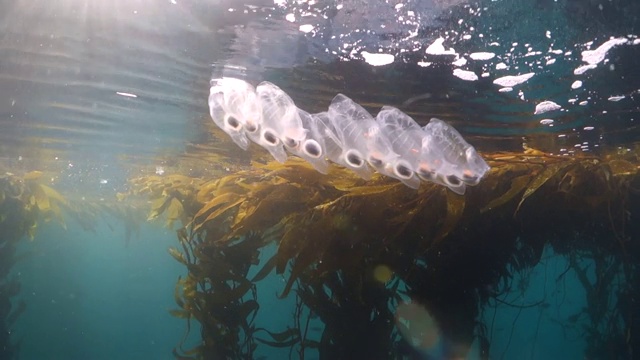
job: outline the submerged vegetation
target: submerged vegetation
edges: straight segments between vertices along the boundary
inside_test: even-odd
[[[0,359],[11,359],[16,358],[19,346],[10,339],[11,329],[17,319],[26,308],[26,303],[22,300],[12,303],[12,299],[20,292],[21,284],[17,277],[11,274],[11,270],[20,257],[17,253],[17,246],[20,240],[27,237],[33,240],[39,223],[45,221],[56,220],[64,226],[61,207],[69,206],[67,202],[57,191],[38,181],[43,176],[41,172],[35,171],[19,176],[8,174],[0,176]]]
[[[292,159],[286,163],[253,163],[250,169],[233,172],[214,179],[176,175],[133,178],[130,195],[144,195],[151,199],[150,219],[162,217],[169,228],[181,223],[178,231],[179,247],[168,249],[171,255],[188,269],[188,275],[177,282],[175,296],[178,307],[172,315],[187,319],[189,332],[195,319],[201,326],[202,343],[194,348],[184,348],[184,340],[173,352],[180,359],[253,358],[259,345],[288,348],[292,358],[304,358],[306,349],[319,352],[321,358],[391,358],[412,357],[417,343],[434,343],[434,330],[400,315],[399,307],[408,302],[421,305],[448,344],[447,356],[463,356],[476,337],[480,340],[482,355],[489,356],[486,328],[477,322],[479,307],[508,290],[514,272],[537,265],[545,246],[552,246],[556,253],[570,257],[571,265],[587,292],[589,325],[584,329],[589,342],[588,356],[599,358],[605,351],[609,357],[624,357],[638,350],[633,330],[640,315],[629,299],[638,295],[638,229],[629,225],[639,223],[640,151],[636,149],[600,156],[560,157],[529,149],[522,153],[484,154],[492,169],[486,178],[463,197],[434,184],[424,184],[417,191],[381,176],[366,182],[337,166],[327,175],[320,175],[304,161]],[[253,320],[261,309],[257,284],[274,272],[285,277],[279,298],[294,297],[297,305],[290,326],[285,329],[258,328]],[[597,268],[595,280],[585,274],[583,259],[593,259]],[[309,331],[310,323],[324,325],[317,335]],[[420,317],[412,306],[404,306],[404,312]],[[621,275],[624,280],[612,285],[611,277]],[[611,304],[610,293],[617,293],[617,303]],[[249,276],[252,265],[261,267]],[[269,249],[275,245],[277,249],[273,255]]]
[[[123,223],[125,228],[125,242],[129,241],[132,235],[136,233],[139,225],[137,213],[141,211],[125,203],[76,200],[69,199],[45,183],[45,175],[39,171],[33,171],[20,175],[6,173],[0,177],[0,359],[17,359],[19,352],[19,343],[11,337],[12,329],[16,321],[28,306],[23,299],[15,300],[21,289],[20,279],[11,271],[17,262],[29,256],[29,253],[18,253],[18,244],[25,239],[33,240],[42,224],[52,221],[66,229],[65,217],[75,219],[84,230],[95,232],[98,220],[108,220],[107,217]]]
[[[11,300],[20,292],[20,283],[10,272],[19,257],[15,249],[20,239],[33,239],[40,223],[53,221],[65,227],[65,220],[73,219],[86,230],[93,231],[98,220],[113,219],[124,222],[127,242],[144,219],[177,229],[177,243],[168,253],[188,270],[176,283],[174,296],[177,307],[169,313],[186,321],[188,330],[173,351],[178,359],[249,359],[258,357],[263,346],[288,350],[290,358],[305,358],[312,354],[321,358],[411,358],[444,342],[443,353],[449,358],[464,356],[476,340],[484,357],[489,355],[490,331],[478,320],[483,306],[516,288],[517,276],[539,263],[546,246],[569,259],[567,271],[572,270],[586,292],[587,309],[567,320],[585,319],[582,335],[588,341],[587,358],[624,358],[640,350],[637,329],[640,314],[632,299],[638,298],[639,256],[640,209],[640,147],[598,156],[557,157],[531,149],[521,152],[483,154],[492,169],[485,179],[462,196],[427,182],[415,191],[392,179],[376,176],[368,182],[335,165],[327,176],[317,173],[308,163],[294,158],[283,164],[261,161],[231,162],[212,145],[201,145],[162,172],[129,180],[129,191],[118,194],[116,201],[71,200],[49,186],[41,172],[0,176],[0,358],[15,359],[19,347],[9,335],[12,326],[27,304]],[[294,303],[289,323],[286,327],[275,328],[254,321],[273,292]],[[259,285],[274,276],[282,278],[281,287],[264,294]],[[186,339],[199,328],[201,341],[194,346]]]

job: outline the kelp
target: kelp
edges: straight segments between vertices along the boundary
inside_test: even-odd
[[[64,222],[61,212],[61,207],[66,205],[66,200],[60,194],[50,187],[38,182],[43,174],[37,170],[21,176],[6,174],[0,177],[0,358],[5,359],[17,358],[18,346],[10,337],[11,329],[18,318],[26,309],[26,303],[22,301],[15,303],[10,300],[19,294],[21,286],[18,278],[10,276],[11,270],[20,257],[16,254],[18,243],[25,238],[33,240],[40,222],[56,219],[64,227]]]
[[[561,254],[588,248],[587,244],[567,244],[553,239],[574,237],[576,232],[592,231],[600,235],[597,247],[626,265],[638,250],[637,238],[630,237],[629,214],[638,212],[640,183],[638,154],[634,151],[593,156],[556,156],[529,149],[522,153],[483,154],[492,168],[487,177],[462,197],[432,183],[423,183],[419,190],[411,190],[400,183],[377,175],[370,181],[361,180],[346,170],[334,165],[327,176],[318,173],[305,162],[294,157],[284,164],[254,162],[251,167],[212,179],[166,176],[151,176],[132,180],[132,193],[149,195],[151,207],[149,219],[164,217],[167,227],[179,219],[184,226],[177,231],[181,249],[172,248],[169,253],[188,269],[189,276],[178,281],[182,290],[175,295],[179,308],[172,315],[201,323],[203,343],[194,349],[184,350],[181,343],[174,353],[181,358],[251,358],[258,344],[291,348],[301,359],[309,348],[319,352],[322,358],[388,357],[411,356],[411,349],[395,330],[392,306],[407,297],[423,305],[441,326],[441,333],[457,345],[453,355],[463,355],[478,333],[476,320],[480,303],[499,294],[488,290],[510,277],[510,270],[534,266],[540,259],[543,247],[550,244]],[[278,294],[282,298],[295,295],[298,306],[290,330],[256,328],[252,321],[260,307],[256,285],[274,271],[287,279]],[[324,327],[320,338],[309,338],[309,315],[318,316]],[[250,279],[249,268],[258,264],[259,257],[271,243],[278,248]],[[374,269],[381,264],[392,276],[386,285],[374,280]],[[637,278],[637,266],[621,266],[628,279]],[[625,318],[615,337],[631,329],[630,318]],[[488,340],[480,339],[486,355]]]

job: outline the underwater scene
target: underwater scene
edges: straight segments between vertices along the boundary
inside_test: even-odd
[[[53,0],[12,0],[0,4],[0,360],[221,359],[397,359],[416,360],[493,359],[634,359],[640,356],[640,2],[636,0]]]

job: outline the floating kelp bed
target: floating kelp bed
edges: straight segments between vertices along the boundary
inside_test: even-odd
[[[428,341],[429,331],[401,320],[398,307],[408,299],[426,310],[439,326],[437,330],[448,343],[447,359],[465,355],[474,339],[479,338],[482,355],[488,356],[488,341],[485,327],[478,323],[479,307],[508,289],[512,273],[538,264],[545,245],[551,245],[556,253],[568,256],[586,292],[590,324],[585,331],[588,343],[587,358],[624,358],[640,350],[637,329],[640,310],[631,300],[638,295],[638,242],[640,199],[639,149],[595,157],[586,156],[568,157],[547,155],[531,149],[521,153],[483,154],[492,168],[485,180],[461,197],[439,185],[424,183],[417,191],[382,176],[366,182],[335,165],[327,176],[319,174],[302,160],[291,159],[286,163],[254,163],[251,168],[211,180],[177,175],[144,177],[132,180],[131,195],[148,194],[153,201],[149,219],[164,215],[168,225],[180,219],[186,226],[178,230],[179,248],[169,249],[172,256],[187,267],[188,275],[177,282],[175,296],[178,307],[172,314],[202,325],[202,344],[190,350],[180,344],[173,353],[180,359],[251,359],[258,345],[290,348],[292,358],[303,358],[306,350],[318,351],[321,359],[369,358],[376,359],[412,357],[416,350],[408,345]],[[257,328],[253,321],[261,305],[256,285],[273,271],[286,276],[286,282],[279,292],[279,297],[295,296],[297,305],[289,329]],[[277,251],[254,276],[248,277],[250,266],[258,264],[260,253],[275,242]],[[577,257],[593,258],[595,266],[595,282],[577,264]],[[312,338],[308,331],[311,314],[325,325],[320,337]],[[622,272],[625,282],[615,289],[611,283],[612,275]],[[618,303],[610,305],[611,292],[616,293]],[[414,339],[403,339],[400,333],[412,335]]]

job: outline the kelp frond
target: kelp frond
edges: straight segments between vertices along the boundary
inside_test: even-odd
[[[362,292],[369,287],[365,276],[352,276],[381,263],[392,273],[410,283],[414,275],[421,272],[419,263],[406,261],[419,256],[454,254],[457,246],[471,245],[487,236],[496,236],[496,243],[513,244],[518,233],[535,232],[546,221],[576,224],[595,218],[607,218],[624,252],[625,208],[629,195],[640,190],[639,161],[635,153],[611,154],[600,157],[570,157],[547,155],[531,148],[523,153],[500,153],[484,155],[492,169],[485,178],[462,197],[437,184],[425,183],[415,191],[394,180],[377,176],[368,182],[335,165],[328,175],[318,174],[307,162],[294,158],[284,163],[253,163],[250,168],[207,181],[197,178],[151,176],[132,180],[132,194],[148,194],[151,206],[149,219],[165,216],[165,225],[170,226],[178,219],[186,226],[179,231],[183,250],[171,249],[170,254],[178,261],[186,265],[196,290],[180,293],[176,298],[180,309],[173,315],[197,320],[204,325],[204,344],[194,356],[201,358],[206,354],[234,356],[251,354],[255,346],[251,320],[256,313],[254,283],[261,280],[274,269],[281,274],[290,269],[279,296],[287,297],[298,283],[297,297],[302,297],[305,306],[312,307],[324,286],[348,293],[361,304],[368,303]],[[247,279],[248,269],[268,243],[276,242],[277,252],[251,280]],[[299,332],[286,339],[287,346],[307,344],[326,346],[308,339]],[[232,319],[210,312],[218,306],[239,311],[243,315]],[[328,294],[324,307],[335,301]],[[261,338],[260,343],[272,342]]]

